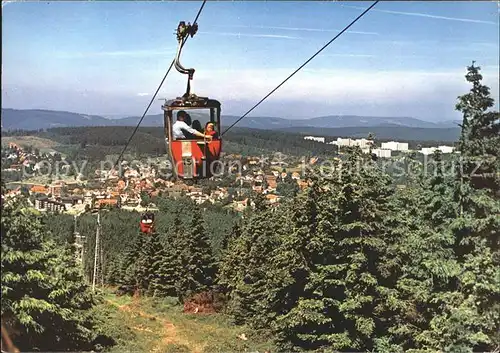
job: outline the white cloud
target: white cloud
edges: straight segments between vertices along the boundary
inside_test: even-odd
[[[203,34],[218,35],[225,36],[246,37],[266,38],[287,39],[302,39],[299,37],[289,36],[285,35],[265,34],[240,33],[230,32],[209,32],[202,31],[197,33]]]
[[[268,116],[301,117],[334,114],[350,114],[380,116],[410,116],[438,120],[456,118],[458,113],[454,109],[457,96],[465,94],[471,87],[465,80],[465,66],[437,72],[426,71],[380,70],[375,72],[366,70],[337,70],[305,68],[287,82],[254,111],[251,116]],[[158,77],[151,77],[140,82],[124,86],[119,92],[105,82],[93,87],[103,90],[98,92],[89,92],[89,97],[83,98],[81,93],[59,87],[53,93],[44,86],[31,92],[25,89],[17,90],[12,87],[2,87],[2,96],[7,107],[20,107],[43,106],[51,109],[72,110],[84,113],[105,114],[140,114],[147,103],[147,97],[141,97],[137,92],[145,92],[158,86]],[[192,83],[192,92],[198,95],[210,97],[222,101],[224,114],[242,114],[271,91],[292,72],[295,68],[282,68],[274,70],[268,69],[244,70],[200,70]],[[184,94],[186,81],[184,75],[173,75],[168,77],[157,98],[172,98]],[[492,96],[496,102],[496,110],[499,106],[499,89],[498,66],[483,67],[484,83],[490,87]],[[160,102],[156,102],[150,113],[159,111]]]
[[[387,10],[377,9],[372,9],[371,11],[386,13],[400,15],[412,16],[429,18],[442,20],[455,21],[473,23],[485,24],[494,25],[498,25],[498,22],[489,21],[472,19],[443,16],[441,16],[423,13],[407,12]],[[341,5],[341,6],[355,9],[364,10],[366,8],[356,6],[346,5]]]
[[[137,93],[137,96],[142,97],[151,95],[148,93]]]
[[[228,26],[224,25],[224,26],[220,25],[219,27],[226,27],[237,28],[260,29],[275,29],[279,30],[311,32],[340,32],[342,29],[333,29],[315,28],[293,27],[271,26],[244,25],[232,25]],[[375,32],[357,31],[353,31],[349,30],[344,33],[349,34],[374,35],[379,35],[379,33]]]
[[[465,80],[465,68],[459,68],[440,72],[414,71],[393,71],[383,70],[377,71],[304,69],[292,78],[273,94],[267,101],[302,101],[306,105],[349,105],[353,107],[374,106],[378,107],[416,104],[427,105],[436,103],[442,105],[444,110],[452,112],[457,96],[467,92],[470,87]],[[201,95],[207,95],[216,99],[227,100],[252,100],[256,102],[262,98],[289,75],[294,69],[277,69],[275,70],[225,70],[206,72],[200,72],[193,86],[194,93]],[[483,70],[484,82],[492,88],[492,95],[498,103],[498,77],[493,70]],[[167,90],[166,96],[177,94],[183,89],[182,83],[178,85],[171,82]],[[179,87],[178,93],[170,88]],[[394,111],[393,115],[397,115],[398,111]]]
[[[340,57],[361,58],[376,58],[380,57],[379,55],[371,54],[367,54],[347,53],[334,53],[330,54],[321,54],[318,56],[325,57]],[[430,59],[434,58],[433,56],[425,55],[415,55],[412,54],[408,55],[391,55],[390,58],[394,60],[395,59],[414,59],[418,58],[421,59],[425,58]]]

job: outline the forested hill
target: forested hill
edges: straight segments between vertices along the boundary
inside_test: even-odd
[[[289,119],[281,117],[267,117],[249,116],[239,122],[237,127],[242,127],[273,130],[302,127],[321,128],[366,127],[392,127],[397,126],[411,128],[444,128],[457,127],[457,122],[451,121],[430,122],[410,117],[378,117],[347,115],[330,115],[305,119]],[[59,111],[29,109],[31,110],[2,109],[2,129],[10,130],[15,129],[43,129],[55,127],[90,126],[135,126],[140,117],[134,116],[116,119],[108,119],[101,116]],[[141,126],[163,126],[163,114],[154,114],[145,116]],[[222,114],[222,126],[230,126],[240,117]]]
[[[12,136],[15,142],[15,136],[33,136],[52,141],[57,145],[53,148],[61,153],[72,154],[74,150],[78,150],[78,154],[92,160],[100,160],[106,155],[119,153],[130,137],[134,129],[133,127],[111,127],[87,127],[55,128],[38,131],[15,130],[11,131],[2,131],[2,137]],[[335,150],[333,145],[303,139],[308,130],[298,132],[252,129],[235,127],[224,135],[223,151],[228,154],[233,153],[245,155],[252,155],[271,154],[279,152],[289,155],[301,156],[330,155]],[[450,132],[448,138],[441,139],[439,133],[433,134],[432,130],[449,130],[447,129],[414,129],[415,133],[405,132],[407,128],[389,128],[395,131],[395,134],[383,133],[382,129],[358,128],[340,128],[338,129],[325,129],[323,136],[328,136],[327,141],[346,136],[367,137],[370,132],[375,132],[377,141],[383,141],[391,139],[405,140],[410,142],[410,148],[415,148],[419,145],[424,147],[451,143],[459,138]],[[127,151],[131,153],[137,153],[141,155],[161,155],[166,153],[166,147],[162,128],[140,127],[134,136]],[[409,139],[400,139],[404,136]]]
[[[12,136],[14,140],[16,136],[34,136],[55,142],[55,150],[67,154],[76,149],[79,155],[83,155],[87,158],[93,160],[101,160],[105,155],[119,153],[130,137],[134,129],[133,127],[75,127],[71,128],[54,128],[43,131],[28,131],[24,130],[8,131],[2,131],[2,137]],[[333,149],[332,145],[306,140],[299,134],[275,131],[235,128],[224,135],[223,151],[228,154],[233,153],[247,155],[273,154],[277,151],[288,155],[305,156],[331,154]],[[141,155],[161,155],[166,153],[166,146],[162,128],[140,127],[131,141],[127,151]]]

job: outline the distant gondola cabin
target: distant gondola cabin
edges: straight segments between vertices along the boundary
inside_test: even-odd
[[[150,213],[146,213],[142,215],[140,223],[140,229],[141,233],[145,234],[149,234],[154,232],[154,214]]]

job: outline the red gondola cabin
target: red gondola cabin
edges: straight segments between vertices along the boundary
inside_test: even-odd
[[[148,234],[153,233],[154,231],[154,214],[152,213],[145,213],[141,218],[140,225],[140,229],[141,233]]]
[[[210,177],[217,171],[219,166],[218,162],[220,155],[222,144],[220,137],[221,127],[220,123],[221,105],[219,101],[203,97],[198,97],[194,95],[190,95],[166,103],[162,108],[164,111],[164,124],[167,146],[171,159],[173,169],[176,176],[183,179],[197,179]],[[212,140],[205,139],[195,136],[191,136],[181,139],[174,139],[172,129],[176,119],[174,112],[184,110],[194,119],[198,120],[198,124],[202,129],[201,133],[212,135]],[[206,128],[209,124],[213,131],[207,133]],[[194,120],[192,126],[195,127]],[[203,124],[199,121],[202,120]]]

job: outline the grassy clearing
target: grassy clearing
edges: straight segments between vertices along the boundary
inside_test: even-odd
[[[124,296],[118,297],[110,292],[106,292],[100,310],[106,313],[106,331],[119,342],[109,352],[139,351],[144,352],[194,352],[198,353],[219,352],[264,352],[268,350],[274,350],[274,345],[261,336],[253,335],[251,330],[246,327],[233,325],[228,318],[221,314],[182,314],[182,307],[176,304],[172,298],[159,299],[144,297],[134,297]],[[240,338],[243,333],[247,340]]]
[[[58,147],[59,143],[49,139],[33,136],[9,136],[7,137],[2,137],[2,144],[14,143],[22,147],[32,146],[34,148],[38,148],[42,152],[54,151],[54,147]]]

